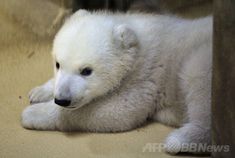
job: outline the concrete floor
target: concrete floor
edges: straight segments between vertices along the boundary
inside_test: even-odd
[[[120,157],[124,158],[139,157],[160,157],[162,158],[173,157],[161,151],[149,152],[150,151],[142,152],[147,143],[159,143],[163,142],[167,134],[173,129],[157,123],[153,123],[141,128],[129,132],[113,134],[79,133],[81,132],[69,133],[27,130],[21,127],[20,120],[20,116],[22,111],[29,103],[27,95],[30,89],[44,82],[52,76],[52,65],[50,53],[52,41],[51,39],[44,38],[38,38],[23,27],[11,21],[0,12],[0,33],[1,31],[0,40],[0,109],[0,158],[47,158],[60,158],[69,157],[67,158],[88,157]],[[179,157],[183,156],[184,158],[195,157],[191,155],[180,155]]]

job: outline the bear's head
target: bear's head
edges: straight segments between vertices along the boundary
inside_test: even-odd
[[[118,23],[115,18],[105,13],[91,13],[83,10],[79,10],[66,21],[64,25],[58,33],[55,38],[53,46],[53,54],[55,69],[55,84],[54,93],[55,103],[64,107],[72,109],[76,109],[85,105],[91,101],[110,92],[119,87],[121,82],[127,75],[133,67],[137,55],[138,43],[137,37],[134,31],[129,27],[127,25]]]

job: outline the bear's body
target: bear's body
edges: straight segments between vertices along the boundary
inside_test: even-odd
[[[182,143],[199,143],[210,144],[210,110],[212,47],[212,17],[195,20],[184,20],[179,18],[156,15],[142,14],[114,14],[102,12],[91,13],[81,10],[68,19],[55,38],[53,50],[53,56],[58,70],[55,70],[55,78],[42,86],[32,90],[30,94],[31,103],[38,103],[26,108],[22,115],[22,123],[24,127],[43,130],[53,130],[72,131],[76,130],[100,132],[114,132],[130,130],[144,124],[148,118],[158,121],[164,124],[181,127],[169,135],[166,141],[166,151],[173,153],[180,152]],[[63,100],[69,100],[70,104],[63,108],[54,103],[54,98],[58,99],[57,104],[64,106]]]

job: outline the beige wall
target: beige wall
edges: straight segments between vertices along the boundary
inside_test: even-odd
[[[8,18],[15,21],[19,24],[27,29],[32,32],[40,36],[49,36],[54,35],[60,26],[65,16],[69,14],[70,10],[64,7],[67,6],[68,8],[69,3],[73,1],[71,0],[18,0],[1,0],[0,3],[0,12]]]
[[[47,36],[53,37],[63,22],[64,18],[71,13],[73,6],[73,0],[0,0],[0,13],[2,14],[11,20],[15,21],[20,26],[37,35],[43,37],[49,37]],[[194,0],[190,1],[186,0],[179,0],[175,1],[169,0],[137,0],[132,3],[129,9],[133,11],[138,10],[161,13],[167,13],[179,15],[185,17],[196,17],[208,15],[212,12],[212,0]]]

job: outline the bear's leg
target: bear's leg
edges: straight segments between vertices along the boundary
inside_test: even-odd
[[[33,88],[29,93],[29,99],[31,104],[39,103],[41,102],[45,102],[49,101],[53,99],[53,93],[54,83],[54,79],[50,79],[50,80],[43,84],[43,85]]]
[[[28,129],[48,130],[55,130],[56,128],[56,124],[58,123],[58,119],[60,111],[59,106],[55,105],[53,101],[49,101],[49,102],[35,104],[31,106],[29,106],[24,110],[22,114],[22,118],[21,123],[22,121],[22,126]]]
[[[67,131],[78,130],[96,132],[118,132],[127,131],[135,128],[145,123],[147,118],[150,116],[152,116],[155,108],[153,92],[155,89],[155,85],[151,82],[146,81],[137,84],[139,85],[133,85],[126,89],[120,92],[97,101],[83,107],[77,110],[72,111],[64,110],[63,111],[61,118],[63,118],[60,124],[64,127],[60,127],[60,130]]]
[[[180,128],[174,131],[170,134],[166,140],[166,151],[173,154],[180,152],[205,153],[209,151],[206,151],[207,146],[211,144],[211,136],[210,132],[211,124],[211,67],[211,61],[210,54],[206,52],[202,53],[200,52],[190,60],[186,64],[181,75],[182,82],[181,87],[184,92],[185,96],[185,102],[187,110],[187,123]]]

